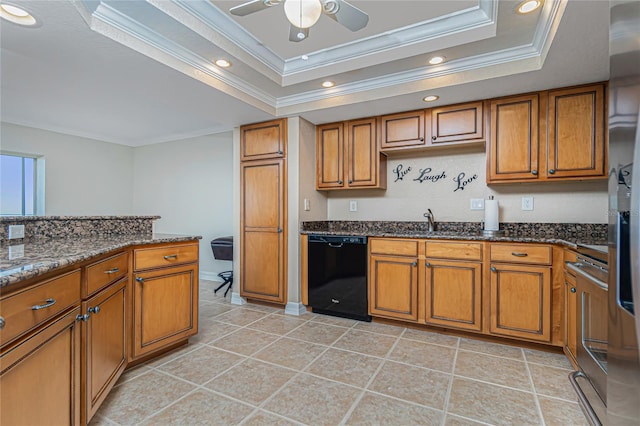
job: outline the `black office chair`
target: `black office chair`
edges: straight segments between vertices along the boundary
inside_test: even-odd
[[[233,261],[233,236],[223,237],[217,238],[211,241],[211,246],[213,253],[215,259]],[[218,276],[223,279],[223,283],[214,290],[214,294],[225,286],[229,285],[224,294],[224,298],[231,288],[233,283],[233,270],[219,272]]]

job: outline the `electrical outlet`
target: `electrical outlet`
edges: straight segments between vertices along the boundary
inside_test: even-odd
[[[534,209],[534,198],[532,197],[522,197],[522,202],[521,209],[524,211],[533,211]]]
[[[306,198],[304,200],[304,211],[310,211],[310,200]]]
[[[9,235],[8,239],[13,239],[24,238],[24,225],[9,225],[8,233]]]
[[[9,260],[17,259],[20,258],[24,257],[24,244],[18,244],[20,245],[9,246]]]
[[[358,210],[358,205],[357,200],[350,200],[349,205],[349,211],[352,212],[357,212]]]
[[[484,199],[471,199],[470,202],[470,210],[484,210]]]

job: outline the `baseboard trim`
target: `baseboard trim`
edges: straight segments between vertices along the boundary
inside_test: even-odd
[[[199,279],[201,280],[214,281],[219,282],[223,282],[220,278],[217,273],[214,272],[200,271],[199,275]]]
[[[285,314],[297,316],[300,316],[306,314],[307,312],[306,306],[304,304],[296,302],[288,302],[285,307]]]
[[[231,295],[231,304],[238,305],[243,305],[247,304],[247,303],[246,299],[242,298],[239,293],[235,292],[232,292]]]

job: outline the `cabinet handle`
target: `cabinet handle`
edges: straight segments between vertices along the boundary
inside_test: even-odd
[[[428,262],[426,262],[425,265],[427,267],[431,267],[431,264]]]
[[[6,322],[4,318],[0,316],[0,330],[3,329],[4,329]]]
[[[47,308],[53,306],[56,302],[56,300],[52,298],[49,298],[45,300],[46,303],[42,305],[36,305],[32,306],[31,310],[38,310]]]
[[[492,272],[497,272],[497,269],[496,268],[492,266],[490,269]]]
[[[574,287],[573,286],[570,290],[571,293],[576,293],[576,288]]]
[[[537,170],[533,170],[530,172],[534,175],[537,175],[538,173],[538,171]]]
[[[342,179],[341,181],[340,179],[338,182],[339,185],[342,185],[343,183]]]
[[[113,274],[119,272],[119,268],[118,267],[114,267],[113,269],[108,270],[103,273],[107,274]]]
[[[555,170],[553,169],[551,169],[547,172],[549,172],[549,174],[555,174]]]
[[[136,281],[142,284],[143,282],[144,284],[144,279],[140,277],[135,278]]]
[[[178,255],[176,254],[171,254],[173,255],[168,255],[164,256],[164,259],[167,260],[177,259],[178,257]]]
[[[78,314],[76,317],[76,321],[83,321],[85,322],[89,320],[90,316],[90,314],[88,313],[83,315]]]
[[[92,313],[97,314],[100,312],[100,307],[98,306],[94,306],[96,307],[90,307],[88,308],[88,312]]]
[[[528,255],[528,253],[515,252],[511,252],[512,256],[519,257],[527,257]]]
[[[413,261],[411,265],[415,267],[416,265],[417,267],[417,261],[414,261],[414,263]]]

